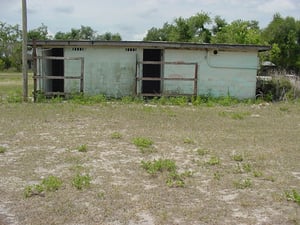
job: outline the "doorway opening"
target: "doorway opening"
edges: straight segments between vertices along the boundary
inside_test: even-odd
[[[146,64],[143,64],[143,78],[161,78],[162,64],[158,63],[153,64],[149,63]],[[142,94],[160,94],[161,92],[161,81],[159,80],[143,80],[142,83]],[[144,49],[143,52],[143,61],[157,62],[161,62],[162,60],[162,50],[160,49]]]
[[[60,60],[54,59],[50,61],[52,61],[52,75],[55,76],[64,76],[64,60]],[[52,92],[64,92],[64,79],[52,79]],[[62,48],[53,48],[51,51],[51,56],[58,57],[63,57],[64,55],[64,49]]]

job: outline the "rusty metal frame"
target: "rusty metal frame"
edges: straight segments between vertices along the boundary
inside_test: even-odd
[[[33,70],[34,90],[34,101],[36,101],[37,85],[37,80],[42,79],[47,80],[62,80],[75,79],[79,79],[80,81],[80,93],[84,93],[84,58],[82,57],[66,57],[46,56],[36,56],[36,50],[34,47],[33,54],[33,66],[34,72]],[[65,75],[60,76],[48,75],[45,76],[37,73],[37,65],[41,63],[41,60],[45,60],[43,59],[56,60],[80,60],[81,66],[80,72],[80,76],[63,76]],[[44,94],[47,95],[53,95],[62,95],[62,96],[66,94],[65,92],[48,92]]]
[[[168,94],[161,92],[163,93],[140,93],[141,96],[171,96],[178,95],[197,96],[198,82],[198,63],[196,62],[181,62],[183,61],[177,62],[173,62],[153,61],[138,61],[136,67],[136,75],[135,94],[137,95],[139,91],[138,88],[138,82],[147,81],[145,80],[152,81],[163,81],[167,80],[180,81],[194,81],[193,94]],[[156,64],[165,65],[194,65],[194,77],[192,78],[168,78],[162,77],[158,78],[146,77],[142,77],[140,66],[140,65],[144,65],[142,64],[147,64],[158,65]]]

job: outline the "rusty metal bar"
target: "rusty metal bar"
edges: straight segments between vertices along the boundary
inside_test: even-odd
[[[195,79],[193,78],[167,78],[169,77],[159,78],[145,77],[139,78],[141,77],[137,77],[137,80],[141,81],[145,80],[143,81],[161,81],[168,80],[172,80],[177,81],[175,80],[184,81],[195,81]]]
[[[81,70],[80,85],[80,92],[83,93],[84,91],[84,58],[81,58]]]
[[[176,65],[194,65],[198,63],[194,62],[182,62],[184,61],[171,62],[155,61],[141,61],[138,63],[143,64],[147,64],[160,65],[169,64],[173,65],[171,64]]]
[[[81,60],[84,58],[80,57],[65,57],[61,56],[63,57],[55,56],[37,56],[38,59],[45,59],[60,60]]]
[[[198,64],[195,64],[195,68],[194,81],[194,96],[197,96],[198,92],[197,94],[198,90],[197,92],[198,82]]]
[[[45,76],[37,75],[32,77],[35,79],[55,79],[59,80],[70,79],[80,79],[80,80],[84,78],[81,76],[66,76],[68,77],[64,76]]]

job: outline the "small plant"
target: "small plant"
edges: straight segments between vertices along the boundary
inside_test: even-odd
[[[62,185],[62,183],[61,179],[55,176],[52,175],[48,177],[44,179],[43,178],[41,185],[43,186],[46,191],[55,191],[59,189]]]
[[[184,179],[184,175],[183,174],[179,174],[176,172],[170,172],[168,177],[166,183],[168,187],[184,187],[185,185]]]
[[[290,201],[292,201],[298,204],[299,206],[300,204],[300,193],[293,189],[294,190],[289,191],[285,191],[285,195],[287,200]]]
[[[197,149],[197,151],[198,155],[203,156],[207,154],[208,154],[208,150],[202,149]]]
[[[216,156],[211,156],[211,157],[207,163],[212,166],[217,165],[221,164],[220,163],[220,158]]]
[[[151,162],[152,161],[143,161],[141,162],[142,166],[149,174],[154,175],[158,173],[156,172],[160,172],[167,171],[172,172],[176,171],[176,165],[174,161],[169,159],[158,159],[160,160],[155,160]]]
[[[1,154],[5,153],[7,149],[5,147],[1,146],[0,147],[0,154]]]
[[[216,180],[220,180],[222,175],[221,175],[219,171],[218,171],[214,173],[213,178]]]
[[[185,185],[185,178],[190,177],[194,174],[190,171],[186,171],[180,174],[176,172],[176,165],[174,161],[169,159],[158,159],[160,160],[148,161],[143,161],[141,162],[142,166],[149,174],[153,175],[157,175],[158,172],[162,173],[164,172],[168,172],[166,183],[168,187],[184,187]]]
[[[97,197],[102,200],[105,199],[105,193],[103,192],[99,192],[98,194],[97,192]]]
[[[72,183],[72,185],[79,190],[83,190],[81,189],[86,188],[90,186],[91,177],[88,175],[84,175],[78,174],[73,178]]]
[[[254,172],[253,170],[253,176],[255,177],[259,177],[263,176],[263,173],[260,171],[255,170]]]
[[[84,145],[81,145],[76,149],[80,152],[87,152],[87,145],[83,144]]]
[[[241,179],[237,181],[234,181],[234,186],[239,189],[243,189],[250,188],[252,186],[252,182],[251,179],[247,178],[248,179]]]
[[[62,185],[62,180],[59,178],[55,176],[51,175],[50,177],[44,178],[40,184],[30,185],[25,187],[24,192],[24,197],[26,198],[34,196],[34,195],[45,196],[45,192],[53,192],[59,189]]]
[[[244,171],[248,173],[252,171],[252,165],[249,163],[243,163],[242,166]]]
[[[233,160],[238,162],[242,162],[244,159],[243,160],[243,155],[241,154],[234,154],[233,156]]]
[[[238,120],[242,120],[247,116],[250,114],[246,112],[242,112],[240,113],[233,113],[231,116],[232,119]]]
[[[111,134],[111,138],[114,139],[121,139],[122,138],[122,134],[118,132],[114,132]]]
[[[151,139],[142,137],[137,137],[133,139],[133,144],[137,146],[142,152],[143,153],[147,152],[146,151],[147,148],[148,150],[152,147],[153,143],[153,141]]]
[[[194,144],[194,141],[190,138],[186,138],[183,140],[184,144]]]
[[[287,107],[280,107],[280,109],[279,107],[280,111],[287,112],[289,111],[289,108]]]

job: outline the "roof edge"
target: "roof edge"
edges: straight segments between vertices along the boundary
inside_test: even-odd
[[[51,47],[58,46],[56,47],[65,46],[104,46],[127,47],[135,47],[156,48],[160,48],[183,49],[202,49],[235,50],[233,49],[240,50],[257,51],[259,52],[271,50],[271,46],[262,45],[228,44],[217,44],[201,43],[179,42],[174,42],[152,41],[104,41],[82,40],[38,40],[36,41],[29,41],[27,45],[32,46],[34,45],[34,42],[37,47]]]

